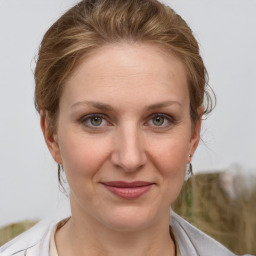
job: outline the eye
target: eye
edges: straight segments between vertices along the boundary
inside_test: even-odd
[[[157,117],[153,117],[152,121],[154,125],[159,126],[163,125],[165,121],[165,118],[161,116],[155,116]]]
[[[93,115],[88,115],[82,118],[81,121],[85,126],[90,127],[94,127],[92,128],[97,127],[108,126],[109,124],[106,119],[102,115],[98,114],[91,114]]]
[[[159,113],[158,114],[154,114],[148,122],[148,125],[158,128],[167,128],[173,124],[174,124],[174,119],[170,116],[165,114]]]
[[[90,123],[94,126],[100,126],[101,125],[103,121],[102,117],[97,116],[93,116],[95,117],[92,117],[89,119]]]

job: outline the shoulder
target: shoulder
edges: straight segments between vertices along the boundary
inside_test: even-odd
[[[44,256],[48,255],[49,247],[49,243],[51,231],[54,226],[57,222],[57,220],[46,220],[40,222],[31,228],[7,243],[0,248],[0,256],[20,256],[24,255],[29,256],[37,256],[44,255]]]
[[[204,233],[189,223],[171,210],[171,221],[170,223],[173,229],[176,236],[179,247],[182,255],[187,255],[196,256],[200,255],[207,256],[211,256],[215,255],[222,256],[237,256],[229,250],[220,243]],[[251,255],[246,255],[249,256]]]

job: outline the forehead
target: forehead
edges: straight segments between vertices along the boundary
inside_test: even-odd
[[[84,57],[66,83],[64,89],[61,101],[76,101],[85,99],[88,100],[99,100],[109,99],[113,101],[114,97],[126,99],[140,97],[142,101],[148,100],[153,101],[158,97],[162,97],[162,100],[176,100],[169,97],[176,98],[184,102],[188,100],[188,86],[185,69],[181,61],[171,53],[158,46],[149,44],[132,44],[125,43],[121,44],[113,44],[107,45],[96,50],[88,56]]]

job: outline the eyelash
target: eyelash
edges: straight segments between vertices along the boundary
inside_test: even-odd
[[[106,115],[98,113],[94,113],[96,114],[92,114],[84,116],[80,119],[80,122],[87,127],[91,129],[99,129],[106,126],[111,126],[111,122],[108,122],[107,117]],[[171,116],[167,114],[161,113],[156,113],[151,115],[147,118],[148,120],[146,121],[147,125],[145,126],[150,126],[149,122],[153,122],[153,119],[157,117],[165,118],[164,119],[165,124],[166,122],[168,123],[163,126],[161,125],[159,126],[152,124],[153,129],[165,129],[170,127],[171,126],[176,124],[176,120]],[[92,121],[93,118],[101,118],[102,122],[106,122],[108,124],[106,125],[101,125],[101,123],[98,127],[97,125],[88,124],[88,122]]]
[[[153,122],[153,119],[157,117],[165,118],[164,119],[165,124],[167,121],[167,124],[159,126],[155,125],[151,125],[155,128],[152,129],[166,129],[175,124],[176,123],[175,119],[171,116],[167,114],[161,113],[156,113],[154,114],[149,117],[149,121],[146,122],[149,123],[150,121]]]
[[[103,126],[100,126],[102,125],[96,126],[93,125],[91,124],[86,123],[92,121],[93,118],[100,118],[106,122],[109,123],[107,120],[107,117],[105,115],[101,114],[94,113],[96,114],[92,114],[84,116],[80,119],[81,120],[79,121],[87,127],[93,129],[98,129]],[[107,126],[109,126],[108,124]]]

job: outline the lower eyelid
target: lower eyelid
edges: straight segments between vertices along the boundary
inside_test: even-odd
[[[85,126],[89,128],[99,129],[107,126],[111,126],[111,122],[108,121],[107,117],[103,116],[105,115],[99,114],[91,114],[84,116],[79,120],[81,124],[82,123]],[[98,125],[100,126],[94,125],[93,125],[87,122],[90,122],[90,118],[91,119],[95,117],[97,117],[102,118],[102,122],[103,124]]]

